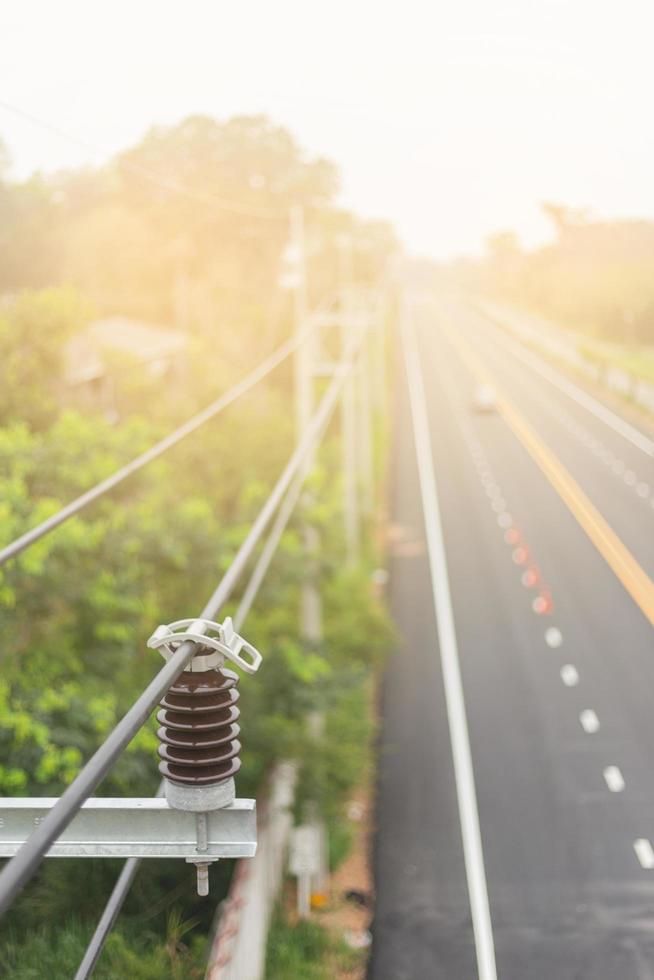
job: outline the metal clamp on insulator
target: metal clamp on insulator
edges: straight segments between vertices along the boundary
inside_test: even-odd
[[[261,653],[234,630],[231,618],[227,617],[222,624],[202,619],[186,619],[159,626],[147,642],[147,647],[158,650],[167,661],[184,641],[190,641],[200,644],[203,649],[198,655],[194,656],[186,669],[193,672],[209,670],[222,667],[226,658],[247,673],[252,674],[258,670],[262,660]]]

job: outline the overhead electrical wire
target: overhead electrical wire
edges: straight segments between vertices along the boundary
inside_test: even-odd
[[[0,916],[8,909],[15,897],[33,875],[50,848],[67,827],[86,800],[105,777],[129,743],[147,720],[154,708],[197,651],[199,643],[184,641],[114,728],[17,853],[0,872]],[[319,440],[332,415],[345,382],[350,374],[363,339],[362,333],[351,341],[311,421],[232,561],[198,618],[202,620],[213,620],[230,597],[269,524]]]
[[[158,173],[147,168],[118,156],[113,159],[118,167],[134,174],[154,185],[175,194],[186,197],[200,203],[208,204],[230,213],[267,220],[289,220],[289,207],[269,208],[241,203],[210,193],[193,189],[176,179]],[[94,153],[111,157],[111,153],[85,140],[68,133],[48,121],[2,99],[0,103],[1,108],[62,139],[75,144]]]
[[[306,469],[290,486],[281,504],[258,559],[251,573],[234,617],[234,628],[240,632],[272,561],[283,533],[297,504],[307,473]],[[91,976],[136,875],[142,859],[132,857],[125,860],[122,870],[106,903],[75,976],[74,980],[86,980]],[[164,784],[162,780],[157,791],[158,797],[164,794]]]
[[[206,407],[164,438],[79,496],[51,516],[0,549],[0,566],[19,554],[122,482],[160,456],[221,412],[250,390],[292,354],[317,327],[310,324],[305,329],[284,343],[244,378]]]

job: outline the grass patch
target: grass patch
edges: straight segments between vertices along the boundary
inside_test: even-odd
[[[341,938],[335,935],[317,921],[300,921],[292,925],[288,920],[284,907],[281,903],[276,910],[268,939],[265,980],[335,980],[339,975],[356,969],[362,962],[365,953],[350,949]]]
[[[165,942],[153,931],[128,924],[128,928],[111,933],[94,973],[95,980],[114,980],[128,977],[132,980],[202,980],[205,970],[206,941],[203,935],[190,935],[196,924],[195,920],[183,921],[177,913],[171,913],[168,920],[168,934]],[[43,980],[45,975],[54,978],[73,977],[79,966],[90,936],[88,925],[78,922],[69,922],[60,927],[46,926],[33,932],[27,940],[18,933],[10,934],[0,948],[0,976],[18,980]]]
[[[613,367],[623,370],[635,379],[639,379],[654,384],[654,352],[651,347],[632,347],[614,344],[598,346],[585,344],[578,349],[582,356],[603,370]]]

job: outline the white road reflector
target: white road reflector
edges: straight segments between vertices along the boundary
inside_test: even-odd
[[[577,685],[579,681],[579,674],[575,666],[571,664],[566,664],[561,668],[560,675],[565,686],[569,687],[573,687]]]
[[[596,733],[600,727],[600,722],[594,710],[590,709],[585,709],[579,714],[580,722],[585,732],[591,734]]]
[[[635,841],[633,845],[636,855],[641,865],[645,869],[652,869],[654,866],[654,850],[649,840],[644,838],[640,838]]]
[[[603,774],[607,785],[610,791],[615,793],[623,791],[625,787],[625,782],[620,769],[616,766],[609,766],[604,769]]]
[[[561,631],[556,627],[551,627],[546,630],[544,635],[547,645],[552,648],[557,648],[562,645],[563,639]]]

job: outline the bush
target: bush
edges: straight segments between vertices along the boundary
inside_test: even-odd
[[[351,950],[337,937],[316,921],[300,921],[294,924],[290,923],[281,905],[276,912],[269,934],[265,974],[265,980],[333,980],[335,969],[345,970],[352,969],[361,961],[362,954]]]

